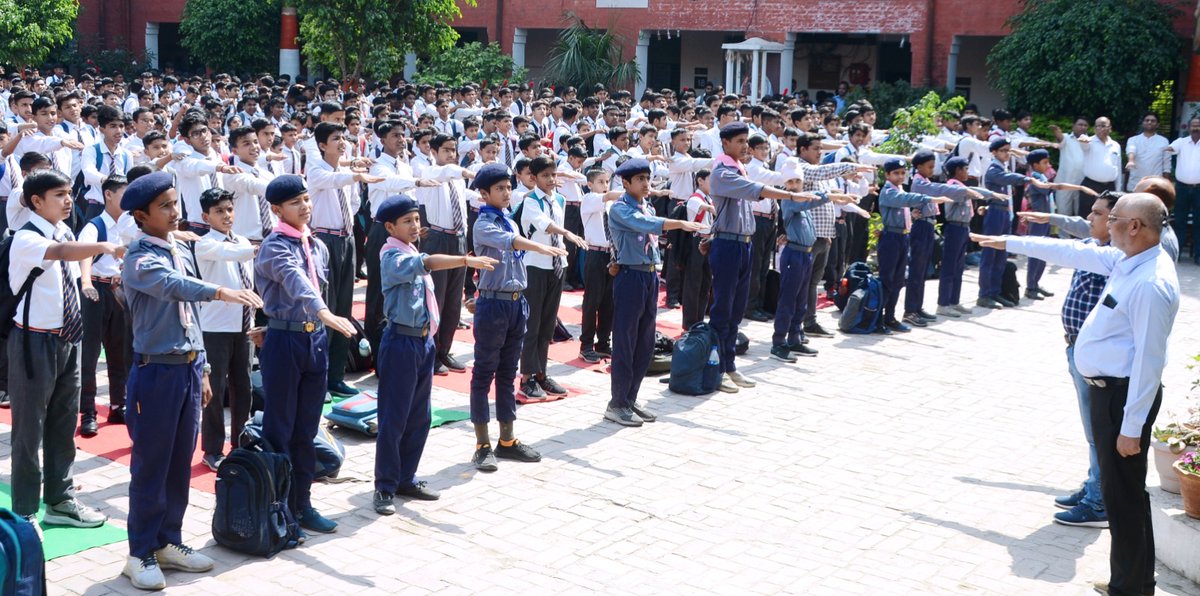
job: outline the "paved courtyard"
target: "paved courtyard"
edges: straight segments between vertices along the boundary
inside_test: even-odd
[[[769,359],[769,326],[747,324],[753,347],[738,366],[760,381],[756,389],[697,398],[670,394],[654,377],[645,381],[642,394],[660,421],[635,430],[601,421],[609,379],[603,373],[555,363],[550,373],[586,395],[519,408],[517,434],[545,455],[540,465],[502,461],[497,474],[477,474],[468,462],[475,442],[467,421],[432,430],[419,474],[443,494],[438,502],[404,502],[393,517],[378,517],[371,508],[373,443],[347,434],[346,482],[314,486],[316,506],[341,524],[337,535],[312,537],[304,546],[268,560],[251,559],[216,546],[209,533],[214,495],[194,489],[185,527],[188,542],[216,559],[218,568],[208,576],[168,572],[169,593],[222,594],[568,593],[879,594],[1090,594],[1090,581],[1107,579],[1109,538],[1105,531],[1052,525],[1052,496],[1072,492],[1085,475],[1087,458],[1073,389],[1066,371],[1058,312],[1071,270],[1051,268],[1044,285],[1058,296],[1032,305],[938,324],[903,336],[813,339],[821,355],[789,366]],[[124,542],[53,560],[47,566],[54,593],[139,593],[119,574],[127,550]],[[1183,303],[1173,339],[1164,412],[1181,410],[1194,372],[1184,369],[1190,355],[1200,351],[1200,267],[1180,264]],[[127,509],[127,466],[80,451],[77,479],[83,497],[123,524]],[[1200,594],[1200,588],[1159,566],[1160,594]],[[435,407],[466,409],[466,395],[438,387],[433,395]],[[0,474],[9,474],[7,427],[0,436]],[[974,268],[968,272],[967,294],[976,290]],[[827,328],[836,325],[829,311],[820,314]],[[471,346],[463,344],[455,354],[469,358]],[[582,298],[569,294],[563,305],[576,305]],[[678,310],[661,315],[678,322]],[[374,387],[371,376],[357,386]]]

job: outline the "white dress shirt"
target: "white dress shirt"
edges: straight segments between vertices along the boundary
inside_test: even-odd
[[[346,221],[341,204],[343,197],[347,204],[351,218],[359,208],[361,199],[353,189],[355,174],[347,168],[330,166],[323,158],[309,162],[306,175],[309,186],[309,193],[312,203],[312,212],[310,227],[324,231],[336,231],[349,234],[353,221]],[[342,196],[338,197],[340,189]]]
[[[107,255],[101,254],[92,259],[91,275],[95,277],[117,277],[121,275],[122,260],[113,255]],[[107,241],[116,244],[122,244],[119,237],[120,233],[117,222],[105,210],[99,217],[105,226]],[[90,221],[81,228],[78,238],[79,242],[88,243],[97,242],[99,237],[99,229]]]
[[[1126,146],[1127,156],[1133,158],[1135,163],[1134,167],[1129,170],[1127,182],[1127,190],[1131,192],[1143,178],[1153,176],[1160,176],[1170,171],[1170,162],[1165,151],[1169,146],[1169,141],[1161,135],[1155,134],[1147,137],[1144,133],[1128,138]]]
[[[604,201],[603,195],[596,193],[588,192],[583,196],[580,208],[585,241],[589,246],[606,249],[611,246],[604,226],[604,217],[611,203]]]
[[[85,194],[86,200],[93,203],[102,203],[104,199],[102,188],[103,181],[111,174],[124,176],[133,165],[133,158],[124,148],[118,147],[114,154],[102,140],[84,149],[81,158],[81,171],[84,177],[84,182],[88,187]]]
[[[9,276],[10,290],[15,294],[25,282],[32,269],[40,267],[44,270],[34,283],[29,296],[19,302],[13,320],[23,325],[25,301],[31,299],[29,325],[34,328],[51,330],[61,328],[63,324],[63,302],[62,267],[67,267],[70,280],[77,281],[79,276],[78,266],[73,262],[44,259],[47,249],[55,243],[71,239],[70,230],[63,222],[53,225],[35,213],[31,213],[30,220],[42,233],[25,230],[17,231],[13,238],[10,250]]]
[[[1185,136],[1174,141],[1169,145],[1174,151],[1176,162],[1176,169],[1175,173],[1177,182],[1187,184],[1200,184],[1200,143],[1194,142],[1190,136]]]
[[[206,156],[193,151],[182,159],[172,161],[173,170],[176,174],[176,188],[180,199],[184,207],[188,223],[204,224],[201,213],[200,197],[205,190],[214,187],[224,188],[221,174],[217,172],[217,167],[221,164],[219,155],[210,149],[210,154]]]
[[[706,210],[702,210],[703,205],[712,205],[711,198],[698,189],[687,199],[687,213],[689,221],[701,223],[703,228],[695,233],[701,235],[705,235],[709,234],[712,223],[712,214]]]
[[[243,171],[239,174],[224,176],[224,189],[234,193],[234,216],[233,231],[238,235],[254,241],[264,240],[262,233],[263,223],[260,216],[259,205],[260,197],[264,197],[268,185],[276,177],[268,170],[238,160],[234,165]],[[268,220],[266,224],[269,229],[273,229],[278,221],[276,216],[268,210]]]
[[[581,183],[574,179],[566,176],[561,176],[557,179],[560,185],[559,189],[559,193],[563,196],[566,203],[578,205],[582,202],[583,191],[581,187]],[[565,159],[556,168],[557,173],[578,173],[569,164]]]
[[[556,196],[547,197],[540,189],[535,188],[524,197],[519,225],[532,241],[547,245],[554,245],[565,247],[564,240],[546,231],[551,224],[563,225],[564,212]],[[566,262],[560,257],[553,257],[529,251],[525,255],[524,262],[527,267],[534,267],[545,270],[553,270],[556,258],[564,268]]]
[[[770,186],[783,186],[788,178],[785,174],[768,169],[765,163],[753,157],[746,166],[747,178],[755,182]],[[753,213],[757,216],[768,217],[772,215],[777,206],[776,200],[764,198],[751,202]]]
[[[1079,184],[1083,178],[1083,165],[1084,157],[1082,145],[1077,138],[1070,134],[1065,134],[1060,144],[1060,161],[1057,175],[1054,181],[1073,184]]]
[[[452,199],[458,200],[462,221],[462,227],[455,231],[460,235],[465,234],[468,223],[468,201],[479,196],[477,192],[467,189],[462,173],[466,169],[454,164],[448,164],[440,166],[431,166],[424,169],[420,177],[443,183],[439,186],[428,188],[429,192],[424,205],[428,225],[445,230],[455,230],[453,215]]]
[[[668,165],[670,189],[671,197],[680,200],[684,200],[691,196],[695,189],[694,174],[700,170],[712,166],[713,160],[709,158],[694,158],[676,151]]]
[[[1103,183],[1114,182],[1117,189],[1121,188],[1120,175],[1122,171],[1121,148],[1119,144],[1110,137],[1106,141],[1102,141],[1099,136],[1092,136],[1089,141],[1081,144],[1084,153],[1083,172],[1085,177],[1095,181]]]
[[[81,127],[71,122],[65,120],[54,126],[53,134],[60,138],[74,140],[84,145],[84,148],[100,140],[88,126]],[[69,150],[72,161],[71,169],[68,175],[73,181],[81,174],[83,149]]]
[[[375,161],[370,170],[370,174],[384,178],[383,182],[368,185],[368,206],[373,219],[379,207],[386,198],[393,195],[410,191],[415,188],[416,178],[411,167],[406,163],[384,153]]]
[[[228,288],[253,289],[253,260],[255,256],[255,248],[247,239],[234,233],[230,236],[216,230],[211,230],[195,243],[194,249],[200,277],[206,282]],[[244,305],[213,300],[200,305],[200,326],[203,332],[237,333],[242,331]],[[251,283],[249,288],[243,288],[239,267]],[[229,242],[231,236],[235,241]]]

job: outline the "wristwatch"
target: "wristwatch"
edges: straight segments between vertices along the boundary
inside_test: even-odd
[[[206,362],[205,362],[203,366],[203,373],[208,376],[211,372],[212,368],[210,363]]]

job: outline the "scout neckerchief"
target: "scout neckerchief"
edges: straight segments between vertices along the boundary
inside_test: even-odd
[[[425,292],[425,304],[429,317],[430,334],[437,334],[440,321],[440,313],[435,293],[433,279],[430,273],[426,272],[423,276]],[[388,250],[395,249],[403,254],[413,256],[419,256],[420,252],[410,244],[389,236],[380,252],[380,259]]]

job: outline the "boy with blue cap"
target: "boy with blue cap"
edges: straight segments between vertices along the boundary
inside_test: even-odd
[[[472,462],[479,471],[493,472],[498,469],[497,458],[528,462],[540,461],[540,453],[516,439],[513,428],[516,417],[514,385],[530,310],[523,293],[527,286],[524,257],[527,250],[552,257],[565,257],[565,248],[548,246],[522,237],[508,212],[512,198],[512,172],[501,164],[487,164],[477,172],[473,184],[484,202],[473,228],[474,251],[476,255],[493,259],[492,268],[480,272],[473,331],[475,341],[471,385],[470,409],[477,442]],[[490,419],[488,394],[495,379],[496,416],[500,427],[500,444],[495,450],[491,447],[488,426]]]
[[[637,403],[638,391],[653,356],[659,280],[656,270],[661,261],[658,250],[658,237],[665,231],[680,229],[689,233],[698,232],[702,224],[692,221],[668,219],[655,216],[653,207],[645,201],[650,193],[651,162],[641,158],[634,158],[617,167],[616,174],[621,178],[625,192],[609,209],[608,226],[616,262],[620,269],[613,282],[614,305],[612,338],[613,352],[611,367],[611,398],[603,418],[625,426],[640,426],[645,422],[653,422],[657,417]]]
[[[122,278],[133,327],[133,364],[128,381],[126,422],[132,443],[130,471],[128,527],[130,554],[123,571],[139,589],[164,589],[165,582],[161,569],[201,572],[211,570],[214,561],[182,544],[181,527],[188,501],[192,456],[195,450],[201,409],[212,397],[196,303],[215,300],[257,308],[264,303],[252,290],[226,288],[196,279],[190,252],[179,248],[172,235],[182,216],[172,174],[158,172],[140,177],[128,185],[120,206],[131,214],[142,235],[131,244],[122,266]]]
[[[395,513],[394,496],[398,495],[423,500],[436,500],[441,495],[414,477],[429,431],[431,412],[430,398],[436,353],[434,339],[439,323],[438,303],[434,291],[431,271],[462,267],[491,270],[496,262],[493,258],[464,255],[430,255],[419,252],[415,246],[420,237],[421,223],[418,203],[404,195],[394,195],[384,200],[376,212],[375,221],[387,231],[388,237],[380,251],[380,271],[385,313],[387,323],[381,340],[377,373],[379,377],[378,422],[379,433],[376,442],[374,507],[377,513],[388,516]]]
[[[323,533],[335,532],[337,524],[323,517],[311,504],[310,496],[315,467],[314,442],[326,394],[329,352],[328,327],[348,338],[356,331],[347,319],[333,314],[322,294],[328,276],[328,250],[323,242],[317,241],[308,225],[314,208],[304,179],[294,175],[282,175],[268,183],[265,196],[279,222],[259,248],[255,261],[254,277],[263,297],[262,307],[269,320],[259,355],[265,397],[263,436],[272,448],[289,456],[293,470],[293,480],[289,506],[302,528]]]
[[[952,200],[944,206],[943,244],[942,263],[939,278],[937,315],[956,318],[973,312],[971,308],[960,303],[962,278],[965,267],[966,249],[968,245],[971,221],[974,215],[972,200],[976,196],[966,191],[971,190],[981,198],[983,194],[992,192],[978,187],[967,187],[970,161],[967,157],[955,156],[948,159],[944,165],[947,181],[941,192]],[[914,181],[914,193],[916,188],[926,188],[924,184],[919,185]]]
[[[906,177],[906,161],[899,159],[890,159],[884,165],[886,181],[879,194],[879,208],[884,228],[877,245],[877,257],[880,277],[884,291],[884,303],[881,333],[908,332],[912,328],[896,319],[895,311],[900,291],[904,287],[906,261],[909,250],[909,237],[913,222],[911,209],[921,208],[930,203],[947,203],[953,200],[946,197],[934,197],[923,194],[902,191],[901,187]]]
[[[1099,195],[1096,191],[1086,186],[1064,183],[1049,183],[1046,174],[1051,165],[1048,152],[1044,149],[1037,149],[1028,153],[1026,158],[1031,178],[1049,184],[1044,187],[1031,185],[1026,192],[1025,197],[1030,205],[1028,211],[1043,213],[1055,213],[1055,199],[1053,191],[1058,190],[1082,192],[1094,198]],[[1054,294],[1040,287],[1040,281],[1045,269],[1046,262],[1040,259],[1029,257],[1027,267],[1025,298],[1033,300],[1041,300]],[[1026,235],[1045,237],[1049,235],[1051,224],[1047,222],[1028,221]]]
[[[989,147],[993,158],[983,176],[981,183],[987,190],[1006,196],[1002,198],[989,200],[983,222],[982,234],[992,236],[1005,235],[1011,231],[1012,221],[1011,195],[1013,185],[1029,184],[1044,189],[1050,184],[1007,170],[1012,152],[1008,138],[1000,137],[991,141]],[[986,308],[995,309],[1018,306],[1015,302],[1011,302],[1000,295],[1007,254],[1004,250],[985,247],[982,251],[979,275],[979,294],[977,305]],[[1019,155],[1025,152],[1017,151]]]

